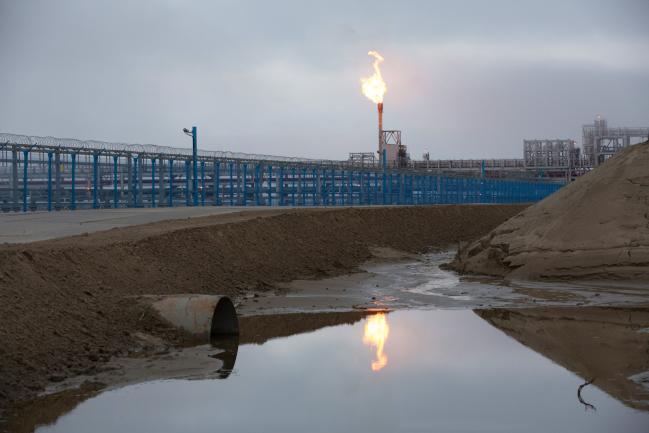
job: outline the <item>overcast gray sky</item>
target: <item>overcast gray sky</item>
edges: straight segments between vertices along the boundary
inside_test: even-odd
[[[429,150],[432,158],[521,157],[523,138],[581,138],[581,126],[601,113],[614,126],[649,126],[649,0],[591,0],[355,1],[351,0],[305,1],[236,1],[0,0],[0,131],[7,132],[189,147],[189,139],[181,134],[181,127],[197,125],[201,148],[343,160],[350,151],[376,151],[376,107],[360,93],[360,78],[372,72],[367,50],[377,50],[386,58],[382,68],[387,87],[384,122],[386,129],[401,129],[413,158]]]

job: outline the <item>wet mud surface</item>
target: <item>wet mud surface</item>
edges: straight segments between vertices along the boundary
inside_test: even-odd
[[[448,251],[415,255],[388,249],[374,250],[375,258],[358,267],[361,272],[317,280],[297,280],[287,284],[280,284],[278,290],[261,293],[253,293],[241,299],[237,308],[244,314],[272,314],[309,311],[316,312],[350,309],[362,310],[373,309],[463,309],[518,308],[541,306],[628,306],[649,305],[649,294],[645,288],[631,283],[583,282],[561,282],[555,283],[520,281],[507,281],[500,278],[490,277],[462,276],[444,267],[455,255],[455,251]]]

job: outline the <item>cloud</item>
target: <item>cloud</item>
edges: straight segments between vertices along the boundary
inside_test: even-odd
[[[413,157],[430,150],[433,158],[520,157],[524,137],[565,137],[579,139],[581,125],[600,113],[609,118],[609,124],[643,126],[649,108],[648,61],[644,53],[649,45],[649,3],[641,0],[603,1],[594,0],[531,2],[509,1],[331,1],[318,3],[298,1],[104,1],[61,0],[56,2],[27,0],[18,2],[0,2],[0,56],[7,61],[0,70],[0,130],[8,132],[187,146],[181,127],[198,125],[203,148],[324,158],[344,159],[349,151],[374,151],[376,138],[376,110],[360,93],[359,79],[372,71],[366,52],[376,48],[387,58],[382,67],[387,84],[385,126],[402,130]]]

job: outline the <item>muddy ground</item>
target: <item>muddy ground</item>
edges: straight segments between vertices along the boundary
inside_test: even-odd
[[[12,402],[31,397],[46,387],[71,376],[92,374],[113,356],[142,351],[143,342],[136,336],[145,333],[173,343],[181,342],[183,336],[158,319],[144,304],[133,301],[138,295],[187,293],[224,294],[239,300],[252,292],[268,291],[285,282],[346,274],[372,257],[372,248],[385,247],[415,253],[431,248],[445,248],[481,237],[525,207],[516,205],[456,206],[254,211],[185,220],[177,220],[110,230],[92,234],[19,245],[0,246],[0,409]]]

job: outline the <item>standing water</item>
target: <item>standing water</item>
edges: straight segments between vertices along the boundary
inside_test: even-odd
[[[425,311],[409,310],[368,316],[358,321],[239,347],[232,374],[207,375],[192,379],[152,381],[105,391],[81,403],[49,424],[36,427],[38,433],[195,432],[371,432],[375,433],[416,432],[649,432],[648,396],[638,378],[625,371],[605,371],[608,365],[615,370],[615,352],[635,360],[628,337],[619,345],[601,344],[602,353],[590,353],[601,343],[573,344],[554,335],[551,327],[536,326],[567,314],[542,311],[519,315],[499,310],[441,310]],[[213,347],[203,346],[203,356],[214,360],[212,371],[222,371],[222,361],[213,355]],[[647,340],[647,334],[625,326],[620,327],[619,335]],[[600,364],[599,355],[606,360],[601,377],[581,377],[571,371],[595,372]],[[558,321],[559,333],[580,334],[578,324],[565,328]],[[556,344],[544,344],[542,327]],[[589,335],[591,322],[584,320],[584,335]],[[646,363],[647,354],[641,352],[637,355]],[[568,323],[582,323],[571,319]]]

